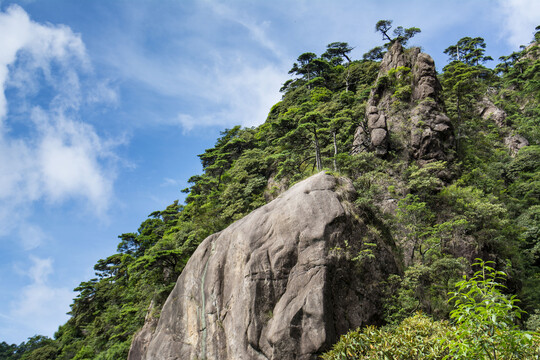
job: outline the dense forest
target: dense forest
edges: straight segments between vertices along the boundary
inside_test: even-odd
[[[392,27],[392,22],[384,19],[375,25],[386,43],[365,53],[361,60],[350,59],[351,45],[341,42],[330,43],[323,54],[302,53],[290,69],[291,78],[281,87],[282,100],[272,107],[264,124],[247,129],[239,126],[224,130],[214,147],[199,155],[204,172],[190,177],[184,205],[175,201],[165,209],[151,213],[135,232],[119,235],[118,252],[95,263],[96,277],[80,283],[70,312],[71,318],[50,338],[36,335],[20,345],[0,344],[0,359],[126,359],[134,335],[146,321],[159,318],[161,308],[192,253],[206,237],[222,229],[275,198],[293,184],[323,170],[351,179],[358,193],[355,205],[389,231],[401,251],[402,274],[391,276],[386,282],[383,327],[369,327],[349,332],[322,358],[329,359],[397,358],[402,359],[479,358],[484,359],[538,358],[540,340],[536,331],[540,326],[540,51],[540,26],[530,44],[507,56],[502,56],[495,67],[486,67],[495,60],[485,55],[486,45],[481,37],[466,37],[447,47],[448,62],[438,76],[444,109],[451,122],[453,135],[451,153],[447,158],[424,161],[411,155],[397,133],[390,136],[388,150],[383,153],[358,142],[358,129],[368,129],[368,99],[382,87],[391,93],[388,107],[396,114],[406,114],[414,105],[410,68],[401,67],[379,76],[382,57],[396,43],[406,48],[407,41],[421,30],[417,28]],[[369,256],[369,251],[357,256],[355,262]]]

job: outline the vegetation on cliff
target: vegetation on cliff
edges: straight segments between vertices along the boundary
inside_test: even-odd
[[[350,60],[351,47],[345,43],[333,42],[321,56],[309,52],[300,55],[290,72],[294,76],[282,86],[283,99],[272,107],[265,123],[255,128],[236,127],[223,131],[215,146],[200,155],[204,173],[191,177],[184,206],[175,202],[162,211],[152,212],[135,233],[121,234],[117,253],[98,261],[95,267],[96,277],[80,284],[71,309],[71,317],[51,339],[37,336],[18,346],[1,343],[0,348],[1,359],[126,359],[134,333],[147,321],[159,317],[161,308],[192,253],[205,237],[219,231],[274,198],[294,183],[324,169],[352,178],[359,195],[354,203],[391,235],[401,252],[402,273],[389,278],[385,287],[386,300],[382,322],[389,325],[383,329],[360,329],[345,336],[335,349],[344,349],[346,356],[325,358],[362,358],[346,349],[370,352],[373,344],[396,341],[406,347],[404,334],[412,334],[434,354],[448,354],[434,340],[452,331],[454,337],[465,336],[459,328],[467,326],[458,315],[453,292],[464,276],[475,279],[473,263],[475,258],[491,261],[495,274],[505,274],[504,278],[497,278],[497,301],[518,294],[523,315],[502,322],[512,331],[525,328],[535,330],[540,324],[540,64],[538,42],[500,59],[494,70],[485,67],[484,44],[482,38],[465,38],[446,49],[451,61],[439,76],[446,113],[452,122],[456,144],[454,160],[420,163],[410,157],[390,139],[390,150],[381,157],[370,151],[351,154],[353,139],[358,128],[368,129],[366,109],[371,90],[381,85],[393,92],[392,108],[397,112],[412,106],[410,69],[401,69],[378,79],[382,48],[372,50],[363,60]],[[399,29],[390,43],[410,37],[420,29]],[[379,24],[385,35],[391,22]],[[522,137],[529,146],[515,146]],[[509,314],[516,309],[513,302],[508,307]],[[351,257],[359,261],[366,253]]]

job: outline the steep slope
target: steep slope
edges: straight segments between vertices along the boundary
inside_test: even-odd
[[[315,359],[349,329],[368,324],[378,323],[380,317],[381,283],[389,274],[399,272],[389,239],[384,239],[372,232],[355,212],[351,201],[356,194],[350,181],[320,173],[297,184],[273,201],[203,241],[190,259],[165,304],[158,325],[148,345],[145,340],[150,330],[144,329],[135,339],[129,355],[130,360],[151,359]],[[367,241],[376,247],[366,246]],[[369,252],[370,256],[358,256]]]

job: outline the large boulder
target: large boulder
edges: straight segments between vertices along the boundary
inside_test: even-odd
[[[320,173],[297,184],[268,204],[256,210],[219,233],[212,235],[203,241],[190,259],[164,306],[156,329],[149,338],[150,326],[144,329],[135,337],[128,360],[190,359],[315,359],[349,329],[368,324],[381,324],[382,283],[388,275],[399,271],[399,265],[395,259],[393,242],[385,229],[372,230],[382,225],[354,208],[351,202],[356,194],[350,181]]]

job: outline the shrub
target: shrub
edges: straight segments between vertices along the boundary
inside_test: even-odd
[[[352,331],[342,336],[339,341],[331,350],[320,357],[325,360],[368,359],[401,359],[405,360],[430,359],[443,359],[446,354],[445,347],[440,340],[446,332],[449,325],[445,322],[434,321],[420,313],[406,319],[397,327],[377,329],[371,326],[361,330]]]

